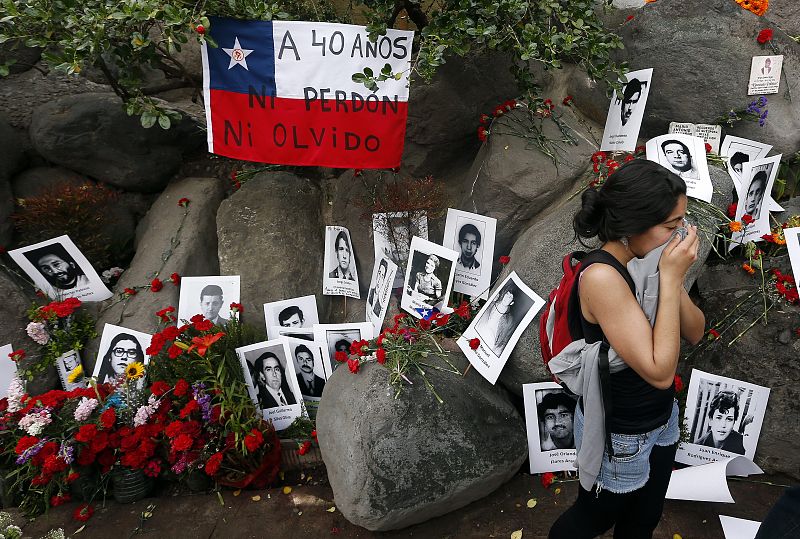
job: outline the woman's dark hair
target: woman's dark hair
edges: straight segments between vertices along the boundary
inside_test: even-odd
[[[112,339],[108,348],[102,359],[101,367],[98,373],[97,379],[99,383],[104,383],[107,377],[114,379],[117,375],[112,368],[112,354],[114,349],[119,342],[125,340],[131,341],[135,344],[137,357],[127,362],[129,363],[136,362],[144,363],[144,352],[137,338],[132,335],[123,332],[118,334]]]
[[[597,236],[601,242],[613,241],[641,233],[665,220],[674,209],[680,195],[686,195],[686,183],[677,175],[657,163],[642,159],[635,159],[619,167],[617,171],[610,175],[599,189],[587,188],[582,195],[582,206],[573,219],[573,226],[577,238],[584,245],[583,239],[589,239]]]

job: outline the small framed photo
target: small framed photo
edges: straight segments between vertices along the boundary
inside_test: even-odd
[[[516,272],[512,272],[496,289],[458,340],[457,343],[475,369],[494,385],[519,338],[538,312],[546,302],[521,281]],[[471,339],[477,339],[481,342],[475,350],[470,345]]]
[[[9,254],[19,267],[33,280],[34,284],[50,298],[57,300],[74,298],[87,302],[98,302],[112,297],[112,293],[105,285],[100,277],[90,263],[68,236],[64,235],[42,242],[10,251]]]
[[[274,326],[297,329],[306,329],[311,330],[314,324],[319,323],[316,299],[316,295],[308,295],[306,296],[273,302],[264,304],[265,319],[267,328]]]
[[[756,56],[752,58],[750,74],[748,86],[748,95],[764,95],[775,94],[779,92],[781,71],[782,71],[783,55],[776,55],[772,56]]]
[[[365,312],[367,321],[372,323],[376,334],[380,333],[388,306],[393,283],[398,269],[397,265],[387,257],[383,257],[378,260],[376,259],[374,266],[366,303]]]
[[[710,178],[704,140],[700,137],[676,133],[663,135],[649,140],[646,144],[646,159],[660,164],[683,179],[686,184],[687,196],[710,202],[713,194],[713,185]]]
[[[745,214],[750,215],[755,221],[744,226],[742,230],[732,233],[729,249],[733,249],[736,245],[750,241],[763,241],[762,236],[769,233],[771,229],[769,217],[769,197],[780,166],[781,154],[775,156],[743,163],[742,176],[743,195],[739,200],[735,217],[740,222]]]
[[[132,363],[137,362],[146,366],[149,362],[149,358],[144,351],[150,346],[152,335],[116,325],[105,324],[101,338],[93,375],[98,383],[109,383],[124,375],[127,366]],[[144,387],[144,378],[141,378],[137,384],[138,388]]]
[[[769,388],[692,369],[687,396],[685,414],[685,421],[691,443],[680,443],[675,460],[685,464],[694,465],[717,461],[741,455],[753,461],[770,392]]]
[[[287,339],[281,338],[253,344],[236,349],[250,397],[258,409],[262,411],[264,419],[272,422],[276,430],[282,430],[290,426],[293,421],[304,413],[301,394],[294,366],[294,361],[289,359],[290,355]]]
[[[315,340],[322,348],[325,360],[330,367],[330,372],[335,371],[339,364],[335,359],[335,352],[342,351],[349,355],[350,347],[353,341],[364,340],[371,340],[374,336],[374,328],[371,322],[359,322],[357,323],[331,324],[316,324],[314,327],[314,334]]]
[[[16,363],[10,359],[10,354],[14,352],[12,344],[8,344],[6,345],[0,346],[0,398],[6,397],[11,383],[16,373]]]
[[[556,471],[575,470],[574,463],[577,457],[574,433],[574,415],[577,404],[576,397],[567,393],[560,385],[553,382],[545,382],[522,385],[525,410],[531,474]]]
[[[359,299],[360,295],[359,284],[354,251],[348,228],[338,226],[326,226],[325,233],[325,255],[323,265],[323,295],[339,295]]]
[[[417,237],[413,237],[411,244],[401,300],[401,308],[417,318],[422,318],[431,312],[435,308],[441,310],[447,306],[453,284],[456,262],[460,253]]]
[[[387,258],[396,264],[398,268],[392,288],[402,288],[412,237],[418,237],[428,240],[428,226],[427,215],[424,210],[410,212],[374,213],[372,222],[373,232],[374,256],[376,260]]]
[[[197,314],[202,314],[204,318],[209,320],[217,326],[225,326],[231,318],[230,303],[240,303],[240,276],[219,276],[185,277],[181,278],[178,314],[178,320],[187,321]]]
[[[87,379],[82,370],[82,365],[80,353],[75,350],[70,350],[56,359],[56,367],[58,372],[62,387],[65,391],[69,391],[87,386]],[[75,374],[81,366],[80,374]],[[70,382],[70,376],[74,378]]]
[[[644,112],[650,89],[653,69],[649,68],[627,73],[626,80],[622,82],[622,90],[619,94],[615,89],[609,108],[600,149],[604,151],[634,151],[636,147]]]
[[[487,298],[491,282],[496,226],[496,219],[455,209],[449,208],[446,221],[443,245],[459,253],[456,265],[453,291],[463,293],[473,297]]]

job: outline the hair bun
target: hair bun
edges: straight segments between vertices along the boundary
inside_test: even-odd
[[[598,190],[594,188],[587,188],[583,193],[581,199],[582,204],[581,208],[576,214],[573,220],[573,227],[578,237],[583,238],[591,238],[597,236],[603,219],[603,209]]]

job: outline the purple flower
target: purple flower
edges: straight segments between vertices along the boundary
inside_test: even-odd
[[[20,465],[25,463],[29,460],[34,456],[39,453],[47,441],[47,438],[42,438],[38,443],[30,447],[23,452],[16,460],[16,464]]]
[[[764,96],[760,96],[758,100],[758,103],[760,107],[763,107],[767,105],[767,98]]]

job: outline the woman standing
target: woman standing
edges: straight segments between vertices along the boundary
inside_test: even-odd
[[[572,222],[577,236],[582,239],[599,238],[601,249],[613,257],[609,263],[596,263],[582,269],[579,288],[581,324],[587,344],[605,340],[628,367],[610,375],[611,404],[609,417],[611,454],[605,446],[599,473],[589,479],[580,468],[581,483],[577,500],[553,525],[549,538],[579,539],[599,536],[614,526],[614,538],[649,538],[659,523],[679,437],[678,411],[673,382],[679,356],[681,336],[691,343],[699,342],[704,333],[705,316],[692,302],[683,286],[687,271],[696,260],[699,242],[695,226],[690,226],[684,240],[673,232],[683,224],[687,206],[686,187],[682,179],[662,166],[646,160],[634,160],[619,168],[600,189],[588,189],[583,193],[582,206]],[[641,257],[668,242],[659,261],[659,294],[655,325],[651,326],[623,274],[626,264],[635,257]],[[584,427],[583,402],[575,409],[575,438],[579,454]]]

